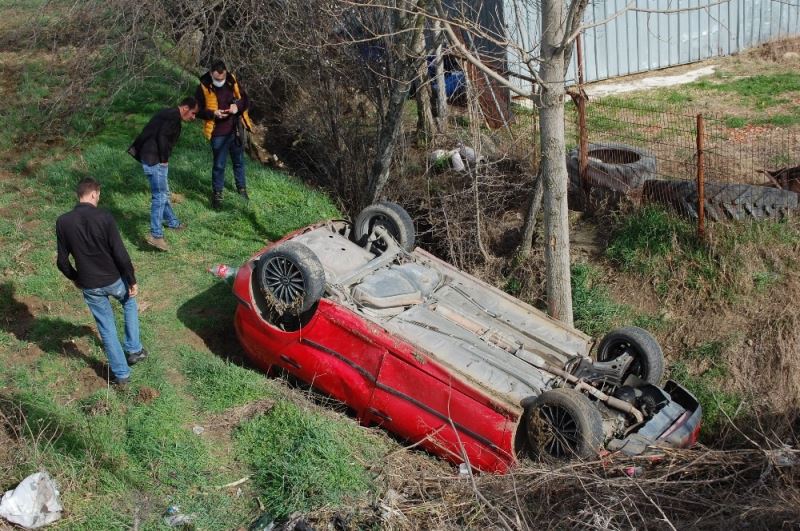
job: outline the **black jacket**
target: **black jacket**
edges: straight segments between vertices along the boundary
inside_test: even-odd
[[[136,284],[133,265],[121,239],[115,220],[111,214],[88,203],[79,203],[73,210],[60,216],[56,223],[57,249],[57,267],[66,277],[75,282],[80,287],[86,289],[104,287],[112,284],[122,278],[128,286]],[[69,259],[70,254],[74,258],[75,268]]]
[[[155,114],[134,141],[128,151],[136,160],[144,164],[151,165],[168,162],[172,150],[180,137],[182,122],[178,108],[174,107],[164,109]]]

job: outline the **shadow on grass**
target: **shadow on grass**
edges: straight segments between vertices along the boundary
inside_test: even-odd
[[[243,350],[236,336],[233,323],[234,314],[237,302],[231,290],[230,284],[220,281],[208,289],[198,294],[179,307],[177,311],[177,317],[184,325],[195,333],[212,353],[221,358],[230,360],[239,365],[243,365],[245,359]]]
[[[104,469],[128,485],[137,486],[142,482],[131,472],[128,463],[113,456],[103,444],[90,433],[79,422],[60,411],[57,406],[41,395],[27,392],[10,393],[0,392],[0,419],[4,419],[6,433],[14,439],[22,440],[27,439],[39,447],[39,452],[46,453],[50,449],[63,456],[67,456],[82,462],[85,466]],[[63,463],[63,457],[57,457],[57,462]],[[37,462],[37,467],[41,467],[45,463]],[[43,456],[37,452],[37,461]]]
[[[80,350],[73,340],[77,337],[85,337],[99,345],[98,339],[92,327],[84,325],[76,325],[62,319],[46,317],[37,317],[25,302],[18,300],[15,296],[15,289],[13,284],[7,282],[0,284],[0,327],[21,341],[34,342],[42,351],[61,354],[71,358],[82,360],[89,367],[100,377],[107,381],[109,366]]]
[[[141,251],[161,252],[146,244],[144,239],[149,232],[150,222],[150,188],[141,166],[133,161],[120,161],[119,156],[112,153],[92,160],[95,166],[117,168],[118,176],[104,179],[102,175],[98,176],[106,192],[101,198],[100,206],[108,209],[114,215],[121,233]],[[211,180],[209,163],[207,170],[209,176],[205,177],[206,158],[197,147],[188,146],[183,148],[176,158],[182,161],[170,165],[168,179],[171,191],[181,194],[184,198],[181,205],[173,202],[173,208],[178,218],[190,227],[194,225],[193,213],[204,208],[210,209]],[[234,213],[247,221],[255,233],[273,239],[283,235],[272,233],[259,219],[255,211],[234,192],[231,175],[227,175],[222,212],[212,218],[212,223],[218,222],[218,218]],[[137,199],[136,207],[132,205],[131,196],[147,196],[145,204],[141,205],[141,198]],[[185,162],[186,158],[199,161],[197,165],[187,170]],[[248,167],[257,163],[247,160]],[[166,235],[169,239],[169,231],[165,229]],[[75,181],[81,177],[76,174]],[[228,223],[223,218],[222,223]]]

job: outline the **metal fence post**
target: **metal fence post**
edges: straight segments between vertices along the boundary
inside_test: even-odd
[[[705,178],[704,173],[704,120],[701,112],[696,118],[696,124],[697,176],[697,191],[698,203],[697,207],[698,219],[697,233],[699,239],[704,239],[705,232],[704,221],[705,216],[704,209],[704,182]]]

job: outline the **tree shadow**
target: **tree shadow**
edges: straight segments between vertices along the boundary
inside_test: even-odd
[[[82,351],[74,341],[74,338],[85,337],[99,345],[99,340],[92,327],[85,325],[76,325],[61,318],[37,317],[27,303],[17,299],[15,295],[15,286],[11,283],[7,282],[0,284],[0,327],[21,341],[34,343],[44,352],[58,353],[74,359],[81,360],[88,366],[100,377],[107,381],[109,374],[109,367],[101,361]]]

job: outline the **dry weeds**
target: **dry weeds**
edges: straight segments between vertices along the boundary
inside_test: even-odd
[[[739,450],[719,451],[701,447],[691,450],[669,451],[656,463],[647,458],[570,463],[557,466],[525,462],[505,476],[488,475],[459,476],[434,467],[420,469],[419,461],[401,455],[391,460],[384,476],[386,488],[372,505],[354,508],[348,519],[361,525],[400,530],[423,529],[699,529],[747,528],[778,529],[793,527],[800,519],[800,451],[773,440]],[[320,524],[331,521],[333,511],[318,511],[308,518]]]

